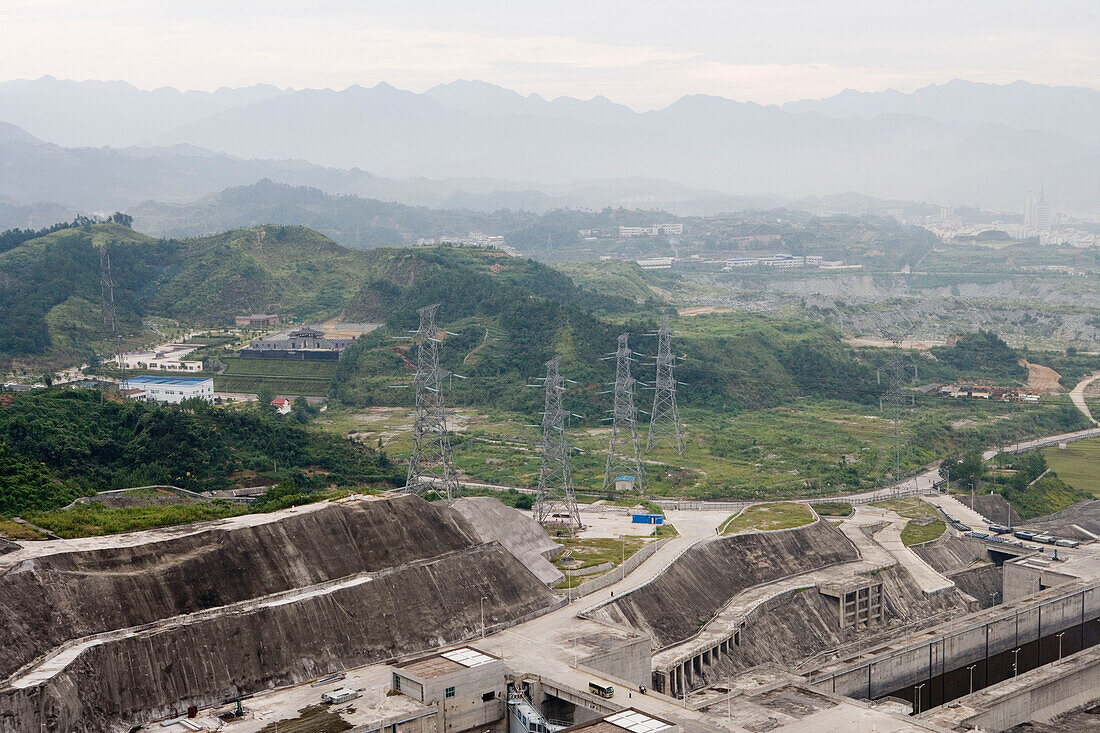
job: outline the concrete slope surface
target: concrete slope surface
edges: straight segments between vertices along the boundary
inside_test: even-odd
[[[565,577],[547,558],[561,549],[532,518],[490,497],[464,497],[449,502],[449,507],[464,517],[483,542],[498,541],[544,583],[552,587]]]

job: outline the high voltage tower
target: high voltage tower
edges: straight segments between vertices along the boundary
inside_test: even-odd
[[[634,388],[636,383],[631,374],[632,353],[629,347],[627,334],[621,334],[618,338],[617,352],[612,357],[616,359],[616,375],[613,388],[612,433],[609,444],[603,486],[605,492],[614,489],[616,477],[623,474],[633,476],[636,490],[643,490],[645,483],[645,473],[640,451],[637,427],[637,412],[634,402]]]
[[[545,398],[542,425],[543,436],[541,465],[538,484],[538,491],[534,508],[535,520],[544,525],[566,526],[571,535],[582,526],[573,487],[569,462],[569,448],[565,432],[567,413],[563,408],[564,380],[559,371],[560,359],[556,357],[546,363]]]
[[[104,244],[100,249],[101,303],[101,308],[104,332],[106,338],[113,342],[115,350],[116,365],[123,370],[123,377],[125,377],[121,345],[121,338],[118,331],[117,312],[114,296],[114,288],[108,245]]]
[[[434,321],[439,303],[418,309],[420,324],[414,338],[417,349],[417,372],[413,382],[415,393],[414,447],[409,464],[405,492],[421,494],[430,491],[445,492],[448,499],[459,496],[460,492],[451,457],[443,389],[443,380],[446,374],[440,366],[441,341],[438,337],[439,331]]]
[[[902,463],[911,450],[910,437],[907,428],[908,407],[913,405],[914,397],[907,387],[917,375],[916,365],[901,351],[904,339],[904,334],[883,330],[883,336],[892,342],[897,352],[889,361],[877,370],[878,384],[883,385],[885,376],[885,390],[880,396],[880,411],[889,416],[893,431],[891,451],[893,482],[900,482],[902,475]]]
[[[647,453],[664,438],[673,439],[678,456],[683,450],[683,438],[676,398],[676,382],[673,372],[675,359],[671,350],[671,332],[668,315],[663,315],[657,335],[658,345],[656,364],[655,394],[651,414],[646,449]]]

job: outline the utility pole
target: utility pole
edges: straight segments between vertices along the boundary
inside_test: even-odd
[[[461,496],[451,457],[443,388],[443,380],[447,375],[439,364],[442,342],[438,337],[439,330],[434,321],[439,303],[418,309],[420,324],[414,338],[417,350],[417,372],[413,384],[415,391],[414,445],[409,464],[405,492],[420,494],[430,491],[445,493],[448,499]]]
[[[683,438],[676,398],[676,382],[673,371],[675,359],[671,351],[671,332],[668,315],[663,315],[657,335],[658,343],[654,400],[650,416],[650,423],[647,439],[646,452],[648,452],[664,438],[671,438],[674,442],[677,455],[681,455],[683,451]]]
[[[634,388],[636,383],[631,374],[632,353],[629,348],[627,334],[621,334],[618,338],[617,352],[611,357],[616,359],[616,375],[613,388],[612,433],[609,443],[603,486],[605,492],[613,490],[617,475],[633,475],[635,490],[644,490],[645,481],[644,466],[641,458],[637,426],[637,412],[634,402]]]
[[[544,408],[542,420],[542,456],[534,514],[536,521],[543,525],[566,525],[571,537],[582,526],[573,486],[569,461],[570,447],[566,439],[565,428],[567,414],[563,408],[564,380],[559,371],[560,359],[556,357],[546,363],[545,392]]]

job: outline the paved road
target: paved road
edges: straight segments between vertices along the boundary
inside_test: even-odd
[[[1092,383],[1100,378],[1100,372],[1095,372],[1090,376],[1080,381],[1070,392],[1070,397],[1073,403],[1082,414],[1090,421],[1094,424],[1098,422],[1092,414],[1085,400],[1085,389]]]
[[[964,504],[954,497],[946,495],[927,496],[926,501],[940,508],[945,512],[960,519],[963,523],[978,529],[983,529],[992,521]]]

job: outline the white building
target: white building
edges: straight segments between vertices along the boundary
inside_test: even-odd
[[[197,398],[212,402],[214,398],[214,384],[212,378],[188,377],[137,376],[123,381],[120,387],[120,392],[131,399],[176,404],[188,399]]]
[[[664,257],[660,258],[655,258],[641,259],[636,261],[639,266],[643,269],[671,269],[673,264],[674,258],[670,257]]]

